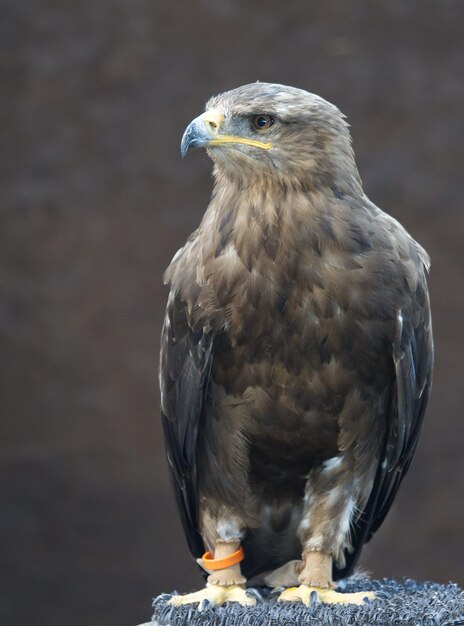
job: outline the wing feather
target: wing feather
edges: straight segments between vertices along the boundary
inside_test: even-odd
[[[162,419],[166,452],[177,502],[184,530],[190,550],[194,556],[200,557],[204,550],[203,542],[198,530],[198,501],[196,467],[196,444],[203,410],[208,388],[212,360],[213,338],[211,331],[193,329],[189,323],[188,307],[179,296],[171,293],[168,302],[161,338],[160,379]]]
[[[356,521],[353,530],[353,552],[346,555],[346,564],[344,568],[335,571],[335,576],[340,579],[351,573],[359,557],[363,544],[368,541],[381,525],[391,506],[401,482],[407,472],[416,448],[429,396],[432,381],[433,347],[429,298],[424,273],[418,287],[409,305],[399,313],[396,340],[392,346],[392,357],[393,361],[388,423],[384,445],[384,452],[379,462],[371,495],[365,508]]]

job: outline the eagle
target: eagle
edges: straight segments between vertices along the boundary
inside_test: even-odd
[[[336,590],[336,582],[352,573],[363,547],[383,522],[414,455],[427,403],[432,379],[433,347],[429,298],[426,280],[430,261],[426,252],[395,219],[383,212],[365,196],[355,160],[348,123],[337,107],[318,96],[298,88],[258,82],[211,97],[204,112],[187,126],[181,142],[182,157],[191,149],[204,147],[213,163],[214,190],[199,227],[175,255],[164,276],[169,293],[161,341],[160,370],[161,408],[166,452],[180,515],[191,552],[205,571],[205,589],[172,598],[172,604],[240,602],[245,605],[256,602],[246,585],[261,579],[269,586],[284,588],[278,600],[309,603],[315,592],[319,601],[361,603],[368,593],[348,594]]]

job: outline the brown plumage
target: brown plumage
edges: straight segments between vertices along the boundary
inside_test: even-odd
[[[212,198],[200,225],[174,258],[165,275],[170,291],[162,337],[160,379],[166,448],[181,515],[191,551],[195,557],[222,544],[243,545],[246,554],[240,570],[246,578],[277,568],[297,558],[301,583],[331,586],[331,575],[308,574],[310,554],[329,555],[335,579],[352,572],[363,545],[382,523],[414,453],[429,393],[433,354],[427,284],[428,256],[399,223],[371,203],[363,193],[347,125],[338,109],[315,95],[289,87],[256,82],[210,99],[206,113],[192,122],[184,136],[182,149],[204,145],[213,161],[215,184]],[[244,582],[236,572],[228,582],[210,575],[210,583]]]

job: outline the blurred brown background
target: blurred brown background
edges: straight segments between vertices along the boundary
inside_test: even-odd
[[[460,0],[311,1],[179,0],[2,0],[0,7],[1,126],[0,327],[1,338],[0,529],[1,552],[0,623],[6,626],[130,626],[149,618],[151,597],[165,590],[187,590],[201,581],[188,555],[169,488],[158,417],[157,352],[166,293],[161,276],[171,258],[200,220],[211,190],[209,161],[197,152],[182,163],[179,153],[180,134],[211,94],[258,79],[301,86],[336,103],[349,117],[366,194],[401,221],[432,255],[431,288],[437,351],[433,397],[419,450],[392,514],[364,554],[363,563],[376,575],[463,582],[464,501],[462,400],[464,381],[463,199],[464,5]]]

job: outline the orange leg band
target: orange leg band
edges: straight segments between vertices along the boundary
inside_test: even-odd
[[[224,569],[239,563],[244,559],[244,552],[241,546],[235,552],[226,557],[214,559],[210,551],[205,552],[202,558],[205,568],[212,571]]]

